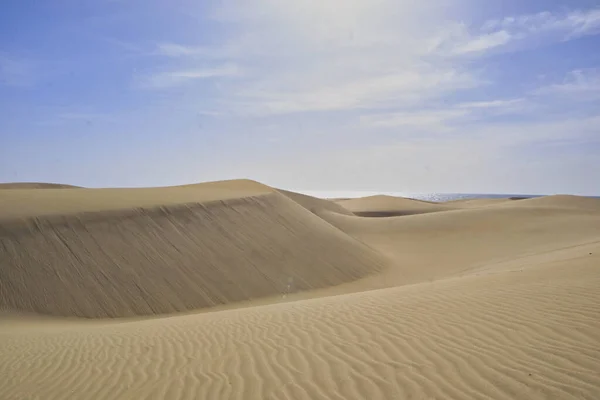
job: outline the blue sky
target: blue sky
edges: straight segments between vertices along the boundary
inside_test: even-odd
[[[244,1],[58,0],[51,2],[4,0],[0,14],[0,181],[38,181],[68,183],[92,187],[166,185],[234,178],[249,178],[288,189],[321,191],[551,193],[600,194],[600,2],[596,0],[545,1],[405,0],[248,0]]]

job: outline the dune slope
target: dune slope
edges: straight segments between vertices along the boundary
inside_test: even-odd
[[[26,219],[4,220],[0,230],[0,307],[53,315],[90,317],[117,317],[175,312],[335,285],[361,277],[381,269],[386,262],[381,256],[277,192],[258,196],[207,202],[202,204],[174,205],[157,208],[116,210]]]
[[[346,215],[352,215],[352,212],[340,205],[335,202],[306,195],[299,193],[278,189],[279,192],[288,197],[305,208],[314,213],[318,213],[324,210]]]
[[[367,197],[337,201],[336,203],[358,216],[371,217],[384,217],[408,215],[445,211],[453,209],[452,207],[447,205],[412,199],[382,195],[376,195]]]
[[[600,200],[575,198],[573,202],[568,203],[569,207],[549,207],[521,206],[524,201],[510,202],[511,206],[492,206],[390,218],[363,218],[324,212],[319,215],[334,225],[395,261],[395,266],[377,278],[383,286],[423,282],[466,273],[476,268],[525,256],[600,240],[600,213],[589,209],[590,204]],[[576,207],[580,202],[585,203],[586,208]]]
[[[61,184],[48,183],[28,182],[13,182],[9,183],[0,183],[0,189],[72,189],[79,188],[81,187],[71,185]]]
[[[571,399],[596,400],[600,394],[600,296],[599,245],[575,249],[563,261],[540,263],[522,272],[483,275],[305,301],[244,309],[103,326],[91,325],[39,324],[35,329],[26,329],[14,324],[0,327],[0,398],[91,399],[187,399],[294,400],[391,399]]]
[[[492,204],[395,217],[367,218],[339,212],[328,203],[276,190],[247,180],[128,192],[89,192],[84,189],[75,198],[47,189],[37,200],[26,200],[21,190],[7,190],[0,200],[13,206],[8,212],[0,207],[0,302],[12,312],[0,314],[0,399],[237,399],[241,400],[452,399],[544,400],[549,399],[600,399],[600,200],[567,196]],[[201,313],[175,314],[142,318],[138,316],[193,309],[227,302],[232,309]],[[139,315],[131,319],[63,319],[55,315],[108,316]],[[53,314],[49,316],[25,316],[14,310]],[[242,306],[237,300],[260,298]]]

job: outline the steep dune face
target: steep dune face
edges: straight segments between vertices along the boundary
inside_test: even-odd
[[[340,205],[333,201],[318,198],[298,193],[280,189],[277,190],[284,195],[302,206],[310,211],[314,213],[318,213],[325,210],[345,215],[352,215],[352,212]]]
[[[64,316],[97,317],[118,317],[176,312],[335,285],[362,277],[385,267],[385,259],[361,243],[350,237],[279,193],[272,193],[256,196],[209,201],[202,204],[173,205],[157,208],[108,210],[74,214],[51,215],[33,218],[0,219],[0,308]]]
[[[358,216],[371,217],[385,217],[420,214],[435,212],[453,210],[451,206],[423,201],[405,198],[381,195],[337,201],[336,203]]]

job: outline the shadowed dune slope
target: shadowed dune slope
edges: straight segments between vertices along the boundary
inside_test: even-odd
[[[405,198],[381,195],[338,201],[336,203],[358,216],[373,217],[382,217],[410,215],[452,210],[453,208],[449,206],[441,204]]]
[[[0,183],[0,189],[79,189],[82,187],[77,186],[62,184],[47,183],[29,182],[12,182],[10,183]]]
[[[352,215],[352,212],[340,205],[333,201],[318,198],[298,193],[280,189],[278,189],[279,192],[288,197],[305,208],[309,210],[314,213],[317,213],[324,210],[346,215]]]
[[[330,286],[357,279],[380,269],[385,265],[385,260],[378,254],[279,193],[275,192],[258,196],[211,201],[202,204],[172,205],[146,209],[110,210],[30,218],[0,220],[0,307],[16,310],[63,316],[100,317],[118,317],[176,312],[286,293]],[[118,204],[133,202],[132,198],[119,199]]]

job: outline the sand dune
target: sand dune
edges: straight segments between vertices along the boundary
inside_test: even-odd
[[[574,209],[596,211],[600,211],[600,198],[594,198],[581,196],[563,195],[552,195],[554,196],[549,196],[533,198],[521,200],[515,203],[515,206],[520,207],[546,207],[559,208]]]
[[[16,189],[0,191],[0,220],[23,218],[37,218],[45,216],[58,216],[76,214],[127,210],[187,204],[192,204],[254,196],[274,192],[274,189],[256,182],[244,180],[213,182],[204,184],[157,188],[140,188],[92,189],[66,190],[48,189],[34,192],[30,189]]]
[[[357,279],[382,269],[386,260],[363,244],[348,236],[279,193],[274,192],[257,196],[147,209],[123,209],[100,212],[94,202],[94,212],[23,219],[4,220],[0,237],[0,256],[2,260],[0,307],[63,316],[118,317],[183,311],[257,298],[330,286]],[[156,200],[159,195],[144,189],[142,201]],[[131,192],[127,197],[118,197],[119,206],[133,200]],[[112,198],[114,193],[97,190],[98,195]],[[53,203],[42,211],[55,210],[59,207]],[[187,200],[179,191],[174,193]],[[87,190],[76,191],[87,195]],[[203,196],[194,195],[196,201]],[[168,200],[181,198],[173,196]]]
[[[468,273],[472,269],[488,264],[532,254],[549,251],[595,240],[600,237],[600,213],[575,207],[569,208],[522,207],[515,202],[513,207],[486,207],[390,218],[368,218],[352,217],[331,213],[323,213],[322,217],[345,232],[372,247],[396,262],[394,266],[375,278],[382,286],[422,282]]]
[[[0,208],[0,299],[7,310],[0,318],[0,399],[425,399],[598,399],[600,392],[600,200],[565,196],[444,208],[399,217],[369,218],[352,215],[350,209],[375,212],[429,207],[407,199],[360,199],[344,211],[332,202],[273,189],[251,181],[229,181],[158,189],[78,190],[80,197],[54,194],[52,189],[30,192],[35,199],[26,200],[17,188],[0,192],[0,200],[11,209]],[[96,317],[138,315],[135,319],[83,320],[23,315],[23,311],[58,315]],[[226,302],[231,309],[211,312],[138,317],[144,315],[196,309]],[[21,199],[27,207],[17,210]]]
[[[444,204],[405,198],[381,195],[353,199],[337,201],[338,204],[355,214],[359,216],[374,217],[384,217],[419,214],[451,210],[453,208]]]
[[[305,208],[314,213],[318,213],[322,211],[331,211],[339,214],[352,215],[352,212],[340,205],[333,201],[325,200],[302,194],[294,192],[278,189],[279,192],[288,197]]]
[[[513,202],[513,201],[517,201],[509,198],[496,198],[492,199],[486,198],[469,198],[465,199],[453,200],[440,203],[441,204],[446,205],[452,208],[474,208]]]
[[[28,182],[14,182],[10,183],[0,183],[0,189],[70,189],[79,188],[81,187],[71,185],[59,184],[48,183]]]
[[[600,313],[599,271],[600,246],[573,251],[570,259],[557,263],[542,264],[519,273],[487,275],[311,300],[246,309],[103,326],[89,325],[41,324],[35,329],[0,327],[0,375],[5,378],[0,387],[0,397],[10,399],[35,398],[66,399],[363,399],[428,398],[451,399],[597,399],[600,392],[600,337],[597,332]],[[595,256],[583,257],[589,251],[595,251]]]

